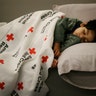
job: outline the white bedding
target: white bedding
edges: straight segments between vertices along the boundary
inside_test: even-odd
[[[60,55],[58,62],[59,60],[58,67],[58,71],[60,75],[66,73],[68,73],[73,70],[78,71],[93,72],[95,72],[96,70],[96,43],[81,43],[79,44],[78,44],[71,46],[62,52],[61,57]]]
[[[44,82],[46,79],[48,75],[48,69],[51,65],[54,57],[52,49],[53,37],[54,30],[56,22],[64,13],[58,12],[57,13],[51,10],[41,10],[43,11],[38,11],[31,13],[27,14],[16,19],[0,27],[0,96],[10,96],[11,93],[11,96],[45,96],[48,89],[45,83]]]

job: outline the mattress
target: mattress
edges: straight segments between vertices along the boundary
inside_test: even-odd
[[[76,71],[72,71],[69,73],[61,75],[62,79],[67,82],[71,84],[80,88],[87,89],[92,89],[90,90],[95,89],[96,89],[96,72],[84,72]]]

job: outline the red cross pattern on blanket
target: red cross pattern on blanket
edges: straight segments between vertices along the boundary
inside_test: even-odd
[[[4,88],[5,83],[4,82],[0,82],[0,89],[3,90]]]
[[[64,18],[66,16],[62,15],[61,18]]]
[[[6,35],[6,40],[9,41],[14,40],[14,34],[12,33]]]
[[[47,56],[42,56],[42,63],[46,63],[49,57]]]
[[[35,27],[30,27],[28,31],[29,32],[33,32],[34,28]]]
[[[29,53],[32,54],[36,54],[36,52],[35,48],[29,48]]]
[[[20,90],[23,90],[24,86],[23,87],[23,82],[19,82],[18,84],[18,88],[16,89]]]
[[[4,64],[4,60],[2,59],[0,59],[0,64]]]
[[[48,39],[47,34],[44,38],[44,42],[45,41]]]

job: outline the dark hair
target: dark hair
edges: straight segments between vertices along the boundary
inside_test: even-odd
[[[96,19],[94,20],[90,20],[85,26],[87,29],[96,31]]]
[[[96,42],[96,19],[92,20],[90,20],[85,26],[87,29],[92,30],[95,32],[95,37],[94,42]]]

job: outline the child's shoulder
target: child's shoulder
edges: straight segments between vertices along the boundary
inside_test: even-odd
[[[78,22],[82,23],[82,21],[76,18],[75,18],[63,17],[65,18],[60,18],[58,21],[58,23],[73,23],[71,22],[75,23],[79,23]]]

